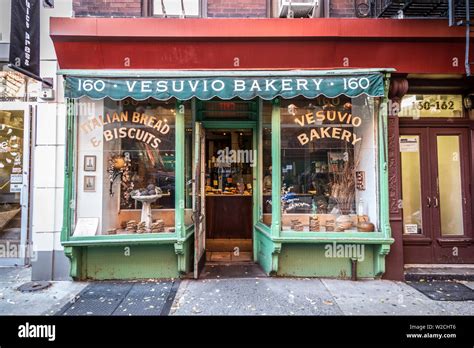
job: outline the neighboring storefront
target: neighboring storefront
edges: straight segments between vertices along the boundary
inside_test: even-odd
[[[472,156],[472,122],[469,116],[469,111],[472,107],[471,97],[467,95],[461,84],[453,89],[435,87],[436,83],[429,85],[425,82],[417,90],[414,86],[401,100],[393,133],[398,134],[399,162],[399,186],[395,184],[394,193],[400,197],[400,206],[396,210],[402,224],[395,229],[400,229],[403,236],[403,256],[405,264],[465,264],[474,262],[474,251],[472,229],[472,178],[471,174]]]
[[[65,84],[68,107],[64,218],[61,241],[71,262],[72,276],[78,279],[173,277],[193,272],[196,278],[204,262],[255,261],[269,274],[286,276],[381,277],[403,279],[404,263],[467,263],[472,255],[469,174],[472,164],[472,126],[460,101],[472,90],[457,62],[464,53],[463,32],[436,21],[368,20],[346,23],[343,19],[313,20],[227,20],[225,28],[216,25],[217,21],[141,19],[147,26],[135,27],[136,19],[94,19],[95,29],[84,19],[58,19],[52,19],[51,32]],[[449,190],[441,171],[459,179],[453,190]],[[462,257],[448,259],[448,251],[457,250]],[[400,58],[399,52],[410,52],[412,59]],[[432,52],[429,62],[421,58],[427,51]],[[419,171],[421,187],[412,181]],[[447,89],[432,87],[447,81]],[[432,185],[435,177],[440,178],[438,187]],[[253,32],[241,29],[252,24]],[[465,85],[454,93],[456,84]]]
[[[0,266],[22,265],[27,264],[32,252],[29,228],[30,204],[29,206],[30,150],[31,123],[38,92],[37,83],[22,74],[6,69],[6,65],[0,64]]]

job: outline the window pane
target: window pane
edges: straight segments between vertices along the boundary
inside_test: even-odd
[[[406,95],[402,100],[399,115],[401,117],[423,118],[427,117],[436,118],[459,118],[463,117],[463,110],[462,95]]]
[[[335,99],[319,98],[312,100],[303,99],[283,100],[281,110],[282,220],[283,230],[304,231],[371,231],[376,228],[377,216],[376,192],[377,188],[376,173],[377,164],[375,148],[374,104],[372,99],[361,96],[357,98],[340,97]]]
[[[419,153],[419,136],[413,135],[400,135],[401,153],[402,192],[404,233],[411,234],[415,234],[422,233],[422,209],[421,186],[420,156]]]
[[[76,235],[149,233],[174,232],[175,180],[175,101],[159,102],[154,100],[138,101],[130,99],[115,101],[108,99],[96,102],[84,99],[79,102],[78,128],[77,199],[77,208]]]
[[[183,12],[182,9],[180,0],[153,0],[153,15],[163,16],[165,12],[167,16],[181,16]],[[184,0],[183,3],[185,16],[198,16],[199,12],[200,0]]]
[[[459,136],[455,135],[437,136],[438,165],[439,185],[439,204],[441,219],[441,235],[464,235],[463,218],[463,200],[462,193],[461,170],[460,147]]]

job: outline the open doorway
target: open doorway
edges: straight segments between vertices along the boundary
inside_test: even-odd
[[[193,200],[194,242],[194,277],[198,278],[205,264],[209,265],[233,263],[253,263],[253,236],[254,210],[256,198],[254,183],[256,182],[257,168],[256,134],[255,127],[245,127],[229,126],[224,122],[214,122],[206,127],[200,122],[196,122],[194,138]]]
[[[252,261],[253,199],[253,185],[254,169],[256,165],[256,151],[254,151],[252,129],[207,129],[205,139],[205,198],[206,234],[206,262],[233,262]]]

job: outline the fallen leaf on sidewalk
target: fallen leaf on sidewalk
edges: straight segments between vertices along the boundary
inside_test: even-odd
[[[333,305],[333,302],[328,300],[324,300],[323,303],[323,304],[328,305]]]

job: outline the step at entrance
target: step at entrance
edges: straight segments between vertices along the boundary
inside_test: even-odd
[[[257,263],[249,262],[238,262],[228,263],[218,262],[220,263],[207,262],[200,276],[200,279],[214,279],[237,278],[246,278],[263,277],[267,277],[267,276]]]
[[[451,280],[470,281],[474,281],[474,265],[443,265],[417,266],[405,266],[405,281],[418,281],[422,280],[427,281],[442,281]]]
[[[226,251],[231,252],[235,252],[237,247],[239,252],[252,252],[252,239],[212,239],[206,238],[206,252],[212,252],[217,251],[222,252]]]
[[[206,252],[206,261],[211,262],[233,262],[252,261],[252,256],[253,258],[252,252],[241,252],[237,253],[231,252],[220,252],[216,251],[214,252]]]
[[[240,262],[253,261],[252,240],[250,239],[206,239],[206,262]]]

